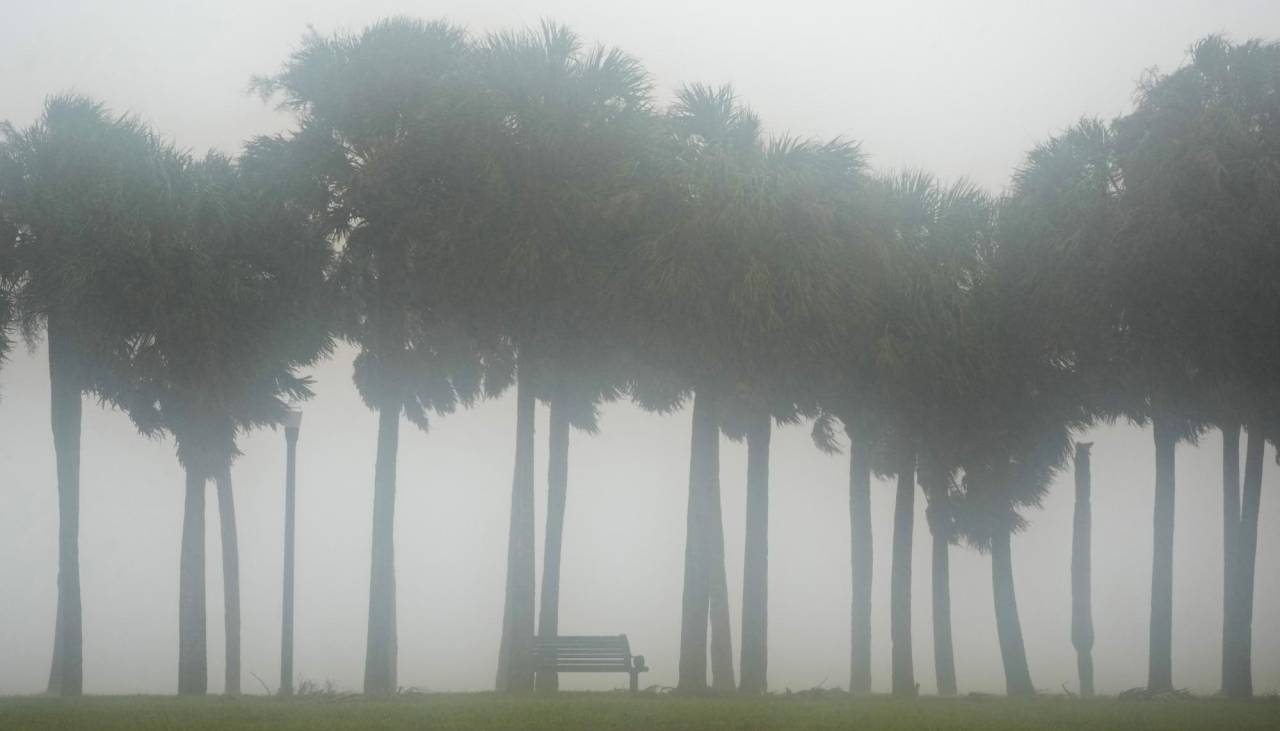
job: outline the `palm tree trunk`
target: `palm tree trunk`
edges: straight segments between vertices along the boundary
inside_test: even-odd
[[[1011,558],[1011,536],[1008,530],[998,530],[993,537],[991,549],[993,590],[998,637],[1006,677],[1007,695],[1012,696],[1030,696],[1035,692],[1030,676],[1017,606]]]
[[[187,464],[184,515],[182,531],[180,566],[178,694],[182,695],[204,695],[207,691],[207,643],[206,639],[207,621],[205,567],[205,490],[207,479],[206,471],[199,464]]]
[[[1072,607],[1072,642],[1077,654],[1080,696],[1088,698],[1094,695],[1094,673],[1092,655],[1094,633],[1091,610],[1091,469],[1090,444],[1076,443],[1074,464],[1075,495],[1071,568]]]
[[[911,630],[911,605],[912,555],[915,482],[915,452],[905,447],[899,465],[894,520],[890,607],[892,655],[892,694],[901,697],[914,697],[918,693],[914,677]]]
[[[48,351],[51,391],[51,423],[55,453],[59,514],[58,596],[55,623],[54,653],[51,664],[49,692],[67,696],[79,696],[82,691],[83,667],[83,648],[78,536],[79,532],[80,448],[82,412],[81,382],[74,345],[55,317],[51,318],[48,328]]]
[[[570,430],[568,412],[562,400],[554,399],[550,403],[548,446],[548,489],[544,563],[540,599],[538,634],[545,637],[558,636],[558,610],[564,518],[566,509]],[[539,670],[536,675],[536,690],[550,692],[558,689],[558,674],[553,670]]]
[[[225,662],[225,681],[224,694],[231,696],[240,695],[241,657],[241,631],[239,561],[238,540],[230,469],[227,465],[219,471],[215,478],[219,509],[224,586]]]
[[[933,629],[936,682],[939,696],[955,696],[957,687],[952,636],[951,607],[949,581],[949,554],[950,536],[940,530],[932,533],[932,589]]]
[[[1232,581],[1234,597],[1231,635],[1232,641],[1230,680],[1227,695],[1233,698],[1250,698],[1253,694],[1251,665],[1252,627],[1259,514],[1265,438],[1256,425],[1250,425],[1246,447],[1241,514],[1235,552],[1235,575]]]
[[[285,432],[287,449],[286,460],[285,531],[283,565],[283,584],[280,683],[279,693],[283,696],[293,696],[294,585],[295,581],[295,521],[296,499],[296,456],[299,431],[297,427],[286,427]]]
[[[534,688],[533,641],[535,630],[535,557],[534,450],[536,399],[526,356],[517,371],[517,414],[515,459],[510,514],[507,571],[504,616],[496,685],[498,692],[513,693],[531,692]]]
[[[769,475],[769,465],[771,434],[771,418],[765,415],[747,432],[748,465],[747,470],[746,533],[745,539],[740,670],[740,690],[745,693],[760,694],[767,691],[768,583]]]
[[[731,631],[729,611],[721,501],[718,472],[712,484],[714,491],[710,501],[711,511],[709,542],[711,551],[711,582],[709,599],[710,629],[710,648],[712,668],[712,688],[719,692],[733,692],[736,687],[734,675]]]
[[[681,637],[677,690],[687,693],[701,693],[707,691],[707,631],[712,573],[710,541],[711,503],[717,494],[719,429],[709,397],[700,390],[695,393],[692,415],[689,491],[682,600]]]
[[[1234,655],[1237,645],[1234,635],[1235,628],[1237,589],[1235,585],[1237,570],[1238,537],[1241,518],[1240,451],[1240,424],[1224,424],[1221,429],[1223,444],[1222,464],[1223,486],[1223,545],[1224,549],[1222,655],[1222,693],[1228,696],[1233,695],[1233,683]]]
[[[379,425],[375,466],[371,553],[370,585],[364,693],[374,695],[394,694],[398,689],[397,672],[397,643],[396,586],[394,555],[394,534],[396,475],[400,406],[399,402],[383,405],[379,410]]]
[[[1153,514],[1153,560],[1149,649],[1149,670],[1148,689],[1152,691],[1173,690],[1171,646],[1172,640],[1173,546],[1175,494],[1174,464],[1176,436],[1171,428],[1159,417],[1153,420],[1155,450],[1155,502]]]
[[[851,532],[851,579],[852,583],[850,693],[857,695],[869,694],[871,690],[871,609],[873,566],[872,526],[870,511],[870,484],[871,476],[869,440],[856,429],[846,427],[851,442],[850,463],[849,513]]]

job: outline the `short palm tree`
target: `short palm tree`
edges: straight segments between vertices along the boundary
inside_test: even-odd
[[[79,563],[81,396],[102,386],[110,356],[138,329],[131,312],[123,303],[120,282],[150,256],[150,247],[165,234],[162,224],[169,196],[164,144],[138,118],[115,115],[99,103],[83,96],[65,95],[49,98],[39,119],[25,130],[0,125],[0,221],[4,222],[5,273],[14,309],[24,334],[31,340],[43,328],[47,338],[51,386],[51,415],[56,459],[59,514],[58,604],[49,691],[64,695],[80,695],[83,681],[83,642]]]

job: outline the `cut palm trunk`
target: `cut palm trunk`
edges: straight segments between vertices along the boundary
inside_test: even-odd
[[[998,637],[1006,679],[1007,692],[1009,696],[1026,696],[1034,694],[1034,687],[1031,681],[1015,594],[1011,555],[1010,531],[998,531],[992,539],[991,553],[994,602]]]
[[[241,638],[239,554],[233,490],[229,468],[222,468],[215,479],[219,510],[224,592],[225,660],[225,676],[224,693],[231,696],[240,695],[241,661]]]
[[[182,529],[180,567],[178,694],[183,695],[204,695],[207,691],[207,618],[205,572],[205,498],[206,474],[199,465],[187,464],[186,469],[185,505]]]
[[[769,467],[769,458],[771,435],[771,418],[763,417],[747,433],[748,464],[747,471],[746,533],[744,555],[741,656],[740,661],[740,690],[745,693],[760,694],[767,691],[768,591]]]
[[[852,585],[851,630],[850,693],[857,695],[869,694],[871,689],[871,605],[873,566],[872,528],[870,510],[870,447],[867,439],[853,429],[847,429],[850,440],[850,466],[849,509],[851,540],[851,581]]]
[[[1156,692],[1173,690],[1172,673],[1173,540],[1174,536],[1175,477],[1174,473],[1176,436],[1170,426],[1159,417],[1153,420],[1155,451],[1155,495],[1153,515],[1153,560],[1149,641],[1149,665],[1148,690]]]
[[[892,656],[892,694],[901,697],[914,697],[919,693],[914,678],[911,627],[911,594],[915,475],[915,454],[905,449],[898,468],[897,490],[895,503],[890,608]]]
[[[1090,455],[1091,443],[1077,443],[1074,460],[1075,497],[1073,523],[1073,536],[1071,568],[1072,608],[1072,642],[1077,654],[1079,689],[1081,697],[1092,697],[1095,691],[1092,652],[1094,633],[1091,610],[1091,459]]]
[[[566,509],[570,427],[567,409],[561,400],[553,399],[550,405],[548,447],[548,487],[546,529],[538,631],[539,636],[553,637],[558,635],[558,610],[564,518]],[[537,671],[536,688],[540,691],[554,691],[558,689],[558,675],[554,669]]]
[[[379,425],[375,466],[369,608],[364,685],[364,693],[374,695],[394,694],[397,690],[397,650],[396,584],[394,557],[394,520],[400,403],[382,405],[379,411]]]
[[[714,483],[718,478],[719,428],[708,396],[700,390],[694,395],[691,435],[689,493],[687,513],[679,664],[678,669],[678,691],[685,693],[704,693],[707,689],[707,650],[709,605],[711,584],[710,515],[712,498],[715,494]]]
[[[48,352],[51,392],[50,407],[59,506],[57,600],[55,622],[54,650],[50,669],[49,692],[65,696],[79,696],[82,691],[83,669],[83,648],[80,576],[79,568],[80,450],[82,413],[81,382],[74,345],[52,317],[48,327]]]
[[[535,629],[535,603],[534,442],[536,399],[528,365],[517,369],[517,412],[515,460],[511,501],[503,630],[500,644],[496,690],[505,693],[526,693],[534,690],[533,646]]]

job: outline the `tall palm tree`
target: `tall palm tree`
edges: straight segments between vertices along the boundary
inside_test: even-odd
[[[47,338],[51,387],[51,416],[56,462],[59,515],[58,601],[49,691],[64,695],[80,695],[83,683],[83,641],[79,562],[81,395],[98,389],[111,353],[137,329],[120,300],[119,278],[148,256],[148,247],[164,233],[159,230],[167,197],[164,166],[157,162],[165,147],[142,122],[132,117],[115,115],[99,103],[78,95],[63,95],[49,98],[39,119],[26,129],[0,125],[0,218],[6,222],[3,248],[9,260],[6,275],[21,328],[32,339],[43,326]]]
[[[1255,358],[1271,354],[1256,344],[1265,341],[1274,294],[1251,274],[1269,262],[1262,231],[1275,222],[1274,147],[1278,45],[1256,42],[1234,45],[1220,37],[1209,37],[1194,45],[1187,64],[1169,75],[1150,75],[1140,87],[1135,111],[1117,122],[1117,147],[1124,175],[1127,223],[1122,232],[1123,266],[1118,268],[1117,296],[1123,303],[1137,365],[1150,387],[1149,403],[1157,438],[1157,493],[1149,684],[1153,690],[1171,689],[1173,464],[1176,441],[1197,436],[1206,423],[1218,422],[1229,430],[1241,422],[1253,432],[1264,431],[1266,418],[1251,408],[1231,409],[1232,393],[1243,387],[1247,403],[1269,390],[1268,379],[1253,379]],[[1242,572],[1248,559],[1240,553],[1247,538],[1224,519],[1225,562],[1237,564],[1224,583],[1224,614],[1236,619],[1224,623],[1224,656],[1239,659],[1224,661],[1224,689],[1230,696],[1251,694],[1239,632],[1251,621],[1251,608],[1240,604],[1253,577]],[[1224,512],[1231,517],[1236,501],[1230,464],[1224,466]],[[1204,312],[1228,312],[1235,327],[1222,328]],[[1238,500],[1243,519],[1245,499]]]
[[[753,440],[750,547],[744,594],[744,642],[751,646],[743,671],[746,690],[759,693],[765,682],[766,563],[761,561],[767,534],[767,475],[763,467],[766,421],[797,412],[795,388],[784,386],[788,366],[829,345],[830,337],[813,338],[798,348],[793,329],[813,335],[833,319],[828,309],[845,274],[821,258],[838,244],[835,221],[843,215],[838,203],[842,188],[827,189],[822,181],[856,181],[862,162],[855,145],[840,141],[823,143],[781,138],[765,144],[757,117],[739,103],[731,88],[694,85],[681,89],[666,121],[671,134],[657,150],[668,165],[649,201],[657,224],[644,244],[636,248],[631,286],[654,324],[643,333],[641,349],[663,374],[674,374],[674,398],[668,401],[640,391],[641,402],[660,409],[692,397],[693,405],[679,688],[684,692],[706,691],[707,624],[710,613],[713,688],[732,690],[732,655],[723,572],[723,534],[719,506],[719,432]]]
[[[718,525],[720,411],[730,389],[716,369],[725,360],[724,335],[734,331],[730,297],[746,259],[728,258],[734,270],[714,266],[714,262],[741,245],[746,223],[741,204],[749,176],[763,158],[758,117],[738,103],[732,89],[695,85],[682,88],[668,116],[670,136],[656,152],[667,167],[656,176],[662,182],[649,201],[655,211],[667,211],[650,240],[636,249],[635,278],[621,284],[637,288],[658,325],[644,349],[662,356],[662,371],[676,375],[678,394],[692,392],[692,426],[678,689],[693,694],[707,691],[707,627],[717,575],[716,561],[723,563],[722,527]],[[715,628],[713,641],[714,675],[721,689],[731,688],[732,658],[727,628]],[[717,612],[711,619],[725,619],[726,612]],[[687,398],[677,394],[676,404]]]
[[[457,354],[475,352],[475,339],[459,322],[440,293],[422,283],[434,281],[427,271],[440,263],[426,256],[426,244],[443,234],[442,214],[452,210],[454,183],[465,190],[471,170],[467,140],[478,124],[475,86],[464,72],[473,51],[462,29],[447,23],[395,18],[379,22],[354,35],[308,36],[278,74],[254,82],[265,97],[276,96],[300,118],[299,137],[316,175],[327,182],[332,198],[328,206],[335,224],[346,232],[336,276],[345,293],[344,337],[359,348],[353,377],[364,402],[380,417],[375,461],[369,613],[364,687],[367,694],[385,694],[397,691],[397,631],[394,557],[395,467],[401,415],[425,429],[429,412],[448,413],[480,389],[474,359]],[[500,392],[506,377],[496,375],[485,387]]]
[[[1085,119],[1035,147],[1016,171],[1010,191],[1001,202],[999,221],[1002,256],[1027,260],[1029,290],[1035,293],[1028,311],[1035,321],[1027,328],[1054,334],[1054,356],[1070,370],[1075,396],[1091,417],[1108,421],[1121,414],[1140,412],[1142,407],[1131,398],[1142,388],[1126,382],[1115,344],[1121,342],[1119,320],[1107,290],[1109,264],[1114,254],[1113,240],[1118,226],[1123,185],[1110,128],[1097,120]],[[1072,640],[1077,653],[1081,695],[1093,695],[1091,591],[1091,467],[1088,445],[1077,445],[1075,453],[1076,495],[1071,568],[1072,584]]]
[[[943,187],[929,174],[913,170],[883,181],[883,203],[889,215],[889,239],[885,247],[888,284],[879,289],[878,305],[885,328],[875,347],[876,380],[887,418],[886,469],[897,476],[890,604],[894,695],[911,697],[917,693],[913,667],[911,625],[911,557],[917,472],[922,454],[936,461],[944,444],[928,444],[930,428],[951,411],[951,397],[965,365],[955,344],[964,333],[978,250],[990,236],[991,206],[986,194],[965,180]],[[937,516],[945,502],[950,464],[925,464],[926,496],[933,496]],[[944,659],[950,656],[947,606],[939,590],[939,618],[944,628],[935,634],[935,655],[944,658],[940,687],[945,690],[954,684]],[[947,586],[944,551],[939,550],[937,588]],[[944,548],[951,541],[948,531],[939,536]],[[934,521],[941,531],[949,521]]]
[[[172,245],[155,251],[155,259],[128,284],[146,328],[130,341],[123,364],[131,376],[106,396],[125,409],[143,434],[171,433],[187,476],[180,575],[178,688],[180,694],[202,694],[207,691],[204,525],[205,486],[210,479],[218,485],[227,601],[226,693],[238,694],[240,681],[239,570],[230,470],[239,431],[283,422],[289,400],[309,397],[308,380],[296,373],[330,352],[327,278],[331,254],[328,240],[307,209],[277,193],[282,185],[254,170],[275,165],[263,158],[283,153],[283,141],[261,139],[250,146],[240,167],[216,154],[186,165],[178,190],[182,229]]]
[[[856,145],[840,140],[824,142],[781,137],[767,143],[758,189],[763,212],[757,219],[753,243],[766,251],[769,246],[791,257],[787,266],[774,268],[766,312],[785,326],[743,336],[736,362],[737,383],[735,397],[726,404],[723,431],[747,442],[747,506],[744,557],[740,691],[759,694],[767,691],[768,625],[768,542],[769,454],[773,421],[789,425],[817,412],[822,389],[813,387],[813,365],[826,359],[847,334],[850,307],[857,308],[859,269],[850,265],[849,249],[864,246],[854,203],[865,187],[864,161]]]
[[[544,573],[543,632],[558,633],[559,555],[566,491],[570,424],[593,430],[595,403],[612,398],[617,389],[597,363],[608,329],[601,304],[607,293],[603,284],[629,235],[626,223],[634,206],[634,162],[649,119],[649,79],[638,62],[623,52],[601,46],[587,47],[569,28],[545,21],[538,29],[494,34],[484,38],[476,52],[476,78],[486,94],[489,133],[476,152],[488,174],[462,224],[468,245],[440,252],[450,280],[464,285],[450,290],[483,328],[508,340],[515,353],[517,381],[516,463],[513,478],[504,618],[496,684],[499,691],[524,692],[535,688],[532,654],[535,620],[533,416],[539,396],[548,402],[552,412],[547,568]],[[554,688],[555,677],[544,674],[543,687]]]

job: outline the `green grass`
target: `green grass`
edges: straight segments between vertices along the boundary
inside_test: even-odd
[[[374,701],[356,697],[307,697],[284,701],[264,697],[179,699],[168,697],[91,697],[76,699],[25,697],[0,699],[0,729],[359,729],[559,730],[720,729],[745,730],[796,729],[974,730],[1057,729],[1191,730],[1196,729],[1280,729],[1280,703],[1274,697],[1244,704],[1213,699],[1178,699],[1149,701],[1083,700],[1055,697],[1021,700],[996,698],[922,699],[912,702],[875,698],[852,701],[841,697],[693,698],[646,694],[634,697],[619,693],[563,693],[553,697],[510,698],[480,693],[406,696]]]

